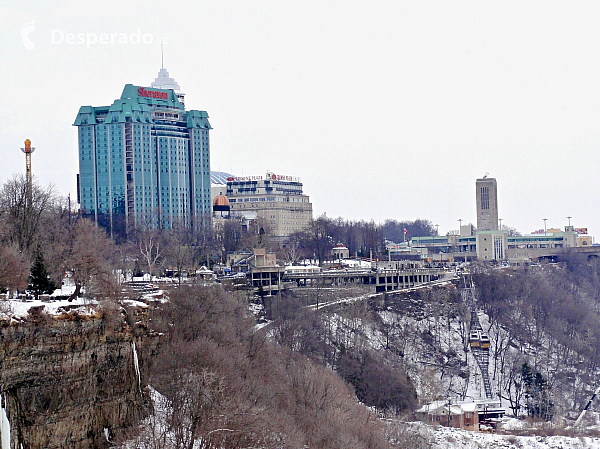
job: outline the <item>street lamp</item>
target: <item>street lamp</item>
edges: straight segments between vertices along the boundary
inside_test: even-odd
[[[461,231],[462,223],[463,220],[461,219],[456,220],[459,221],[459,235],[461,235]]]
[[[547,231],[546,224],[547,218],[545,218],[543,219],[544,223],[544,233],[545,237],[547,235]]]
[[[438,230],[439,224],[434,225],[436,226],[436,237],[438,234]]]

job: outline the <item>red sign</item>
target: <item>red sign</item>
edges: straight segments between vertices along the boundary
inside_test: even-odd
[[[138,90],[138,96],[153,98],[163,99],[168,100],[169,96],[167,92],[162,91],[148,90],[143,87],[139,87]]]
[[[235,177],[230,180],[234,181],[246,182],[249,181],[259,181],[263,179],[259,176],[244,176],[242,177]],[[228,177],[228,182],[230,179]]]
[[[270,174],[271,181],[272,180],[281,181],[298,182],[300,181],[299,177],[294,177],[286,175],[282,175]],[[267,178],[268,180],[268,176],[267,174]]]

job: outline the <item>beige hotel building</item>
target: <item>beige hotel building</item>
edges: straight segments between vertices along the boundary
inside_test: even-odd
[[[229,201],[232,215],[237,214],[242,215],[247,219],[261,218],[265,221],[273,235],[277,237],[286,237],[295,232],[303,230],[310,224],[312,217],[312,205],[308,196],[303,193],[302,185],[300,178],[268,172],[263,176],[251,176],[231,177],[227,178],[225,194]]]

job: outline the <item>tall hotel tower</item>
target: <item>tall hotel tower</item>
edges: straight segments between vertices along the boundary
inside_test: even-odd
[[[149,89],[129,84],[125,85],[122,95],[109,106],[81,106],[74,124],[78,129],[79,153],[79,198],[82,214],[93,219],[113,235],[124,235],[136,228],[145,226],[169,228],[176,224],[198,228],[204,220],[210,220],[210,167],[209,132],[211,128],[206,111],[185,110],[183,93],[179,91],[179,86],[169,75],[163,67]]]
[[[496,231],[499,229],[498,224],[499,220],[498,215],[497,183],[495,178],[487,178],[487,175],[482,178],[476,180],[477,222],[477,231]]]

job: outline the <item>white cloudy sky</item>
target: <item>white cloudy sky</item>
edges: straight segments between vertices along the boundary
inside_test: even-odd
[[[354,219],[430,219],[444,232],[458,227],[458,219],[475,222],[474,180],[487,172],[498,180],[502,222],[526,233],[543,227],[543,218],[548,218],[548,227],[564,226],[571,215],[573,224],[600,236],[599,179],[597,173],[600,143],[600,4],[593,2],[343,1],[219,0],[188,2],[67,1],[61,2],[2,0],[0,7],[0,182],[24,170],[24,158],[19,149],[28,137],[36,148],[32,170],[42,184],[53,183],[61,193],[75,195],[75,176],[78,170],[76,130],[72,125],[80,105],[107,105],[120,96],[124,84],[150,85],[160,67],[160,39],[165,40],[165,66],[186,94],[186,107],[209,111],[212,127],[212,169],[238,174],[264,174],[267,170],[301,177],[317,214]],[[135,36],[126,44],[77,45],[59,41],[62,34],[139,33],[151,44],[137,43]],[[27,51],[21,31],[34,20],[29,39],[36,47]]]

